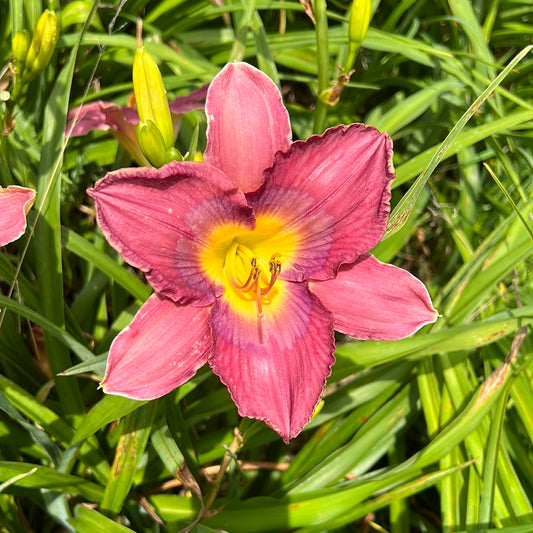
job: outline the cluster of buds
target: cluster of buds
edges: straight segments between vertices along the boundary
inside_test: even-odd
[[[7,135],[13,130],[15,123],[13,116],[13,104],[19,100],[25,89],[32,80],[48,66],[56,46],[59,34],[58,20],[54,12],[46,9],[39,18],[32,38],[27,30],[17,31],[12,38],[12,58],[7,69],[3,70],[3,74],[7,73],[6,77],[0,80],[0,102],[5,103],[0,109],[1,135]]]
[[[133,63],[133,85],[136,104],[139,120],[136,131],[138,143],[143,154],[152,166],[159,168],[170,161],[183,159],[180,153],[174,146],[175,138],[173,124],[162,77],[154,58],[143,46],[136,50]]]
[[[49,10],[45,10],[40,17],[36,26],[33,37],[31,40],[28,32],[24,30],[17,32],[12,39],[12,47],[13,67],[15,75],[20,77],[23,83],[27,83],[33,79],[46,68],[51,58],[55,48],[59,34],[59,28],[57,18],[54,12]]]

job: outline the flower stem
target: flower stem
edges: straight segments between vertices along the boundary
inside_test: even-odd
[[[329,87],[330,77],[328,39],[328,27],[326,5],[326,0],[313,0],[313,10],[316,22],[317,57],[318,73],[318,86],[316,107],[314,119],[314,132],[318,134],[322,133],[326,124],[327,106],[321,98],[321,96]]]
[[[217,474],[211,490],[204,506],[206,512],[209,510],[215,499],[218,493],[226,471],[231,461],[235,456],[236,453],[240,450],[244,443],[244,439],[241,430],[242,423],[239,428],[235,428],[234,433],[234,437],[223,458],[220,465],[220,468]]]

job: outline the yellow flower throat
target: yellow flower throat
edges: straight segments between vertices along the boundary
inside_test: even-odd
[[[235,223],[225,224],[214,229],[209,236],[201,258],[202,268],[211,279],[224,288],[223,297],[234,311],[248,318],[258,317],[262,319],[265,308],[279,307],[284,299],[284,284],[278,282],[283,267],[290,264],[294,255],[296,239],[294,232],[283,231],[283,222],[277,218],[258,216],[255,228],[250,230]]]
[[[235,290],[240,291],[239,295],[245,299],[254,299],[257,307],[257,313],[261,318],[263,311],[263,301],[268,302],[267,296],[271,291],[281,271],[280,253],[275,252],[267,263],[261,258],[256,257],[252,251],[247,246],[234,241],[226,255],[224,266],[224,272],[228,281]],[[247,264],[249,272],[247,276]]]

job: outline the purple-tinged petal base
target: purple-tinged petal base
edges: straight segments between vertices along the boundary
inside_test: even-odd
[[[9,186],[6,188],[0,187],[0,246],[3,246],[19,238],[24,232],[26,228],[26,216],[34,202],[36,194],[34,190],[17,186]]]
[[[309,281],[309,289],[320,299],[323,304],[334,316],[334,326],[336,330],[358,339],[395,340],[411,335],[423,326],[436,321],[439,315],[433,307],[427,290],[423,283],[408,272],[393,265],[382,263],[368,253],[350,265],[343,265],[335,278],[325,281]]]
[[[211,333],[208,323],[209,308],[189,306],[181,306],[153,294],[137,313],[130,325],[123,330],[115,339],[110,348],[106,372],[102,385],[104,392],[139,400],[149,400],[163,396],[191,378],[200,367],[207,361],[212,345]]]
[[[214,304],[210,319],[214,340],[214,350],[209,362],[213,370],[228,388],[240,415],[263,420],[279,434],[286,443],[298,434],[309,421],[318,402],[334,361],[334,343],[332,317],[309,291],[304,283],[283,283],[281,301],[272,309],[266,306],[261,320],[253,308],[248,316],[235,312],[222,297]]]

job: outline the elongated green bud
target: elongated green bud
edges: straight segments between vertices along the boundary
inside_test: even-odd
[[[55,13],[49,10],[45,10],[40,17],[37,23],[35,30],[26,58],[26,64],[25,77],[28,81],[44,70],[49,63],[55,48],[59,34],[58,22]]]
[[[370,23],[371,7],[371,0],[353,0],[349,17],[349,39],[351,43],[358,45],[362,43],[366,35]]]
[[[160,131],[154,122],[150,120],[138,122],[136,132],[139,145],[143,154],[152,166],[159,168],[167,162],[167,150],[164,145],[164,141]]]
[[[164,150],[168,150],[174,146],[174,134],[172,122],[165,89],[163,83],[162,77],[155,61],[149,52],[144,47],[136,49],[133,65],[133,85],[137,109],[140,121],[143,122],[151,121],[158,129],[162,137]],[[152,159],[145,153],[148,159]]]
[[[26,58],[30,44],[30,35],[25,29],[16,33],[12,38],[12,55],[17,73],[20,73],[26,61]]]

